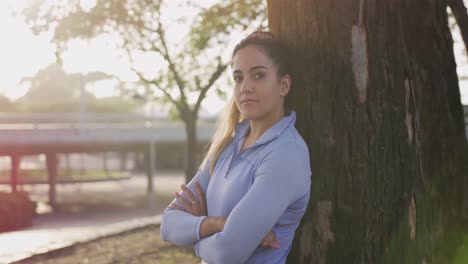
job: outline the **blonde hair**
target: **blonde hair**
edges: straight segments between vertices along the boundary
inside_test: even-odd
[[[210,160],[210,175],[213,173],[215,166],[220,155],[228,144],[230,143],[234,136],[236,124],[244,120],[235,102],[234,97],[231,97],[228,103],[221,113],[217,120],[215,133],[210,142],[210,146],[208,151],[203,162],[203,167]]]

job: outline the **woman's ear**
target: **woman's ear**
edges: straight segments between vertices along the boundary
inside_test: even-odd
[[[281,78],[280,83],[281,86],[280,93],[281,96],[284,97],[289,93],[291,86],[291,77],[288,73]]]

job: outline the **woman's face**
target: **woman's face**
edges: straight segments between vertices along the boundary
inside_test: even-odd
[[[267,55],[258,47],[254,45],[249,45],[237,51],[233,59],[232,67],[233,69],[233,78],[235,82],[234,96],[236,104],[241,113],[245,119],[257,121],[278,119],[284,115],[284,98],[289,91],[291,81],[289,75],[285,75],[280,79],[277,73],[277,67]]]

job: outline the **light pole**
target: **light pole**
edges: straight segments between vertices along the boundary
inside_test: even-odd
[[[85,125],[86,117],[86,102],[85,87],[86,83],[85,78],[83,73],[81,73],[80,76],[80,113],[79,111],[80,132],[84,132],[83,131]]]
[[[148,146],[148,150],[146,151],[147,155],[147,175],[148,179],[147,186],[147,190],[149,198],[149,205],[152,209],[156,208],[156,195],[154,189],[154,177],[156,169],[155,167],[156,155],[155,148],[155,144],[154,140],[150,140]],[[150,106],[151,111],[150,116],[151,122],[149,128],[151,129],[155,123],[153,123],[154,117],[154,107],[152,103]],[[138,94],[132,96],[133,99],[142,101],[148,104],[149,100]],[[146,128],[146,123],[145,126]]]

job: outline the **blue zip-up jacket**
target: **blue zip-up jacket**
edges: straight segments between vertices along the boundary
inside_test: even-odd
[[[220,155],[212,175],[210,177],[208,161],[187,186],[195,194],[194,180],[198,181],[206,198],[208,216],[226,216],[227,220],[223,231],[208,237],[200,239],[199,232],[201,222],[205,217],[194,216],[184,211],[176,210],[169,207],[164,212],[161,227],[162,239],[178,245],[187,245],[195,243],[195,253],[203,259],[203,263],[215,264],[266,263],[284,263],[291,247],[295,231],[306,209],[310,194],[311,173],[308,149],[304,141],[295,128],[295,113],[291,112],[267,130],[257,142],[240,152],[241,147],[249,129],[249,121],[245,121],[237,125],[233,140]],[[280,241],[280,249],[264,248],[259,244],[271,229]],[[179,202],[174,202],[183,208]]]

